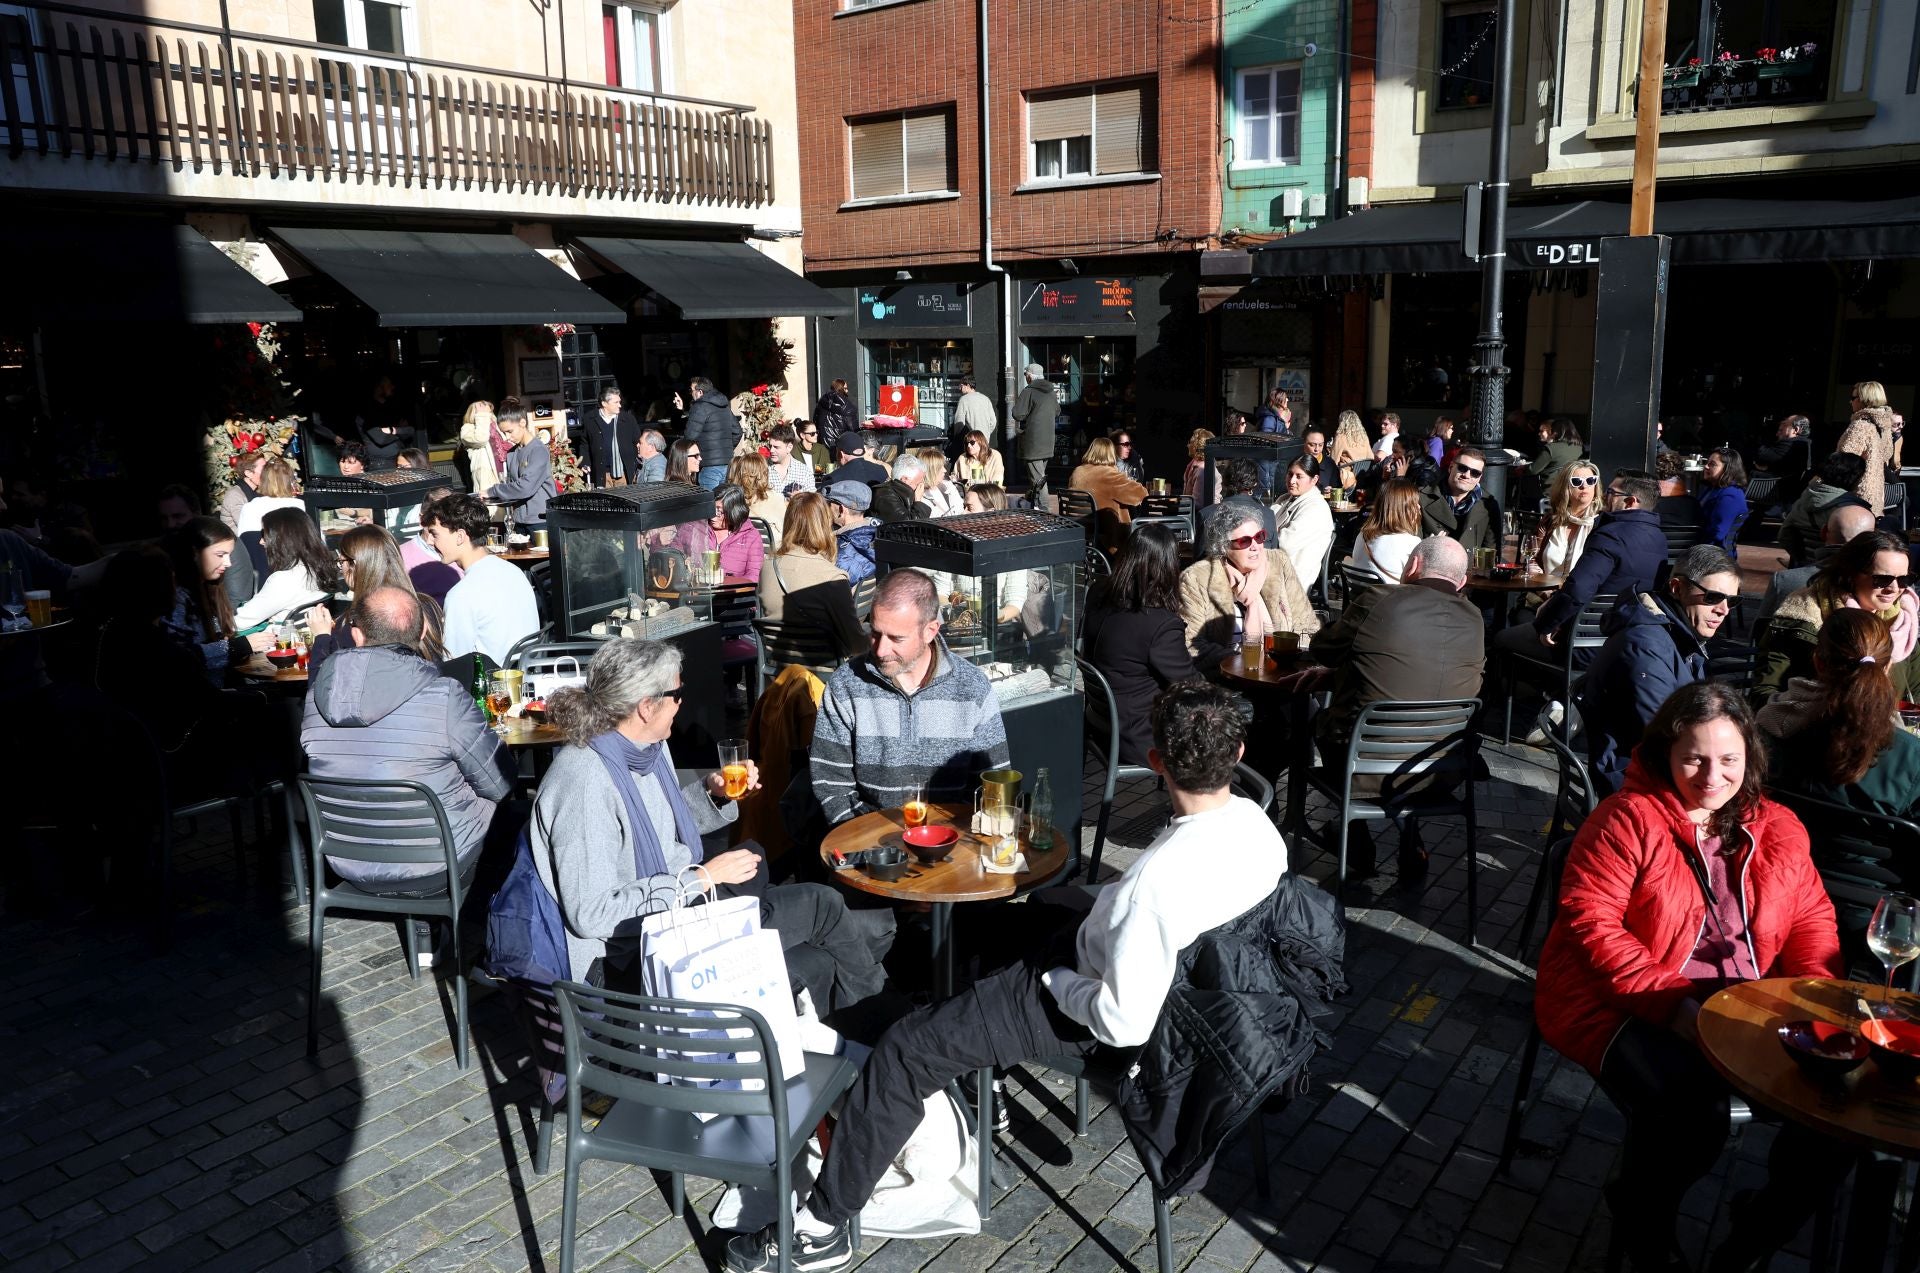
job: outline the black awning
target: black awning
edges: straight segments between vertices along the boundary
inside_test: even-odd
[[[576,241],[605,266],[626,273],[674,304],[688,320],[787,317],[836,317],[850,313],[847,302],[818,287],[742,242],[583,237]]]
[[[0,256],[8,283],[0,312],[22,315],[36,324],[182,322],[192,324],[301,321],[301,312],[254,277],[190,227],[159,222],[124,221],[9,226],[0,231]]]
[[[374,311],[383,327],[524,325],[552,323],[618,324],[627,320],[624,313],[517,238],[502,234],[295,228],[275,228],[270,232],[318,272],[331,278]]]
[[[1728,264],[1832,260],[1920,258],[1920,198],[1857,202],[1768,199],[1662,199],[1655,204],[1655,231],[1674,237],[1673,261],[1688,264]],[[1339,275],[1466,271],[1479,268],[1461,251],[1462,204],[1453,202],[1376,208],[1261,246],[1253,251],[1254,275]],[[1566,250],[1628,232],[1629,204],[1589,199],[1571,204],[1514,206],[1508,212],[1508,264],[1514,268],[1543,268],[1594,263]]]

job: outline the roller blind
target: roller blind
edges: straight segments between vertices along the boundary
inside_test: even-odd
[[[948,135],[947,116],[944,112],[905,116],[904,127],[907,193],[915,193],[943,191],[949,189]]]
[[[1100,89],[1095,96],[1094,129],[1095,159],[1094,170],[1098,175],[1150,171],[1153,163],[1149,131],[1151,124],[1145,85],[1134,84]]]
[[[905,194],[901,120],[897,117],[850,125],[851,149],[852,196],[855,200]]]
[[[1073,93],[1029,98],[1029,142],[1054,141],[1090,135],[1093,131],[1093,92],[1083,89]]]

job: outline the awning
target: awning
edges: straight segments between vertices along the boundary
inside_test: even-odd
[[[850,314],[849,303],[818,287],[742,242],[583,237],[575,240],[605,267],[627,273],[673,304],[690,320],[787,317],[835,317]]]
[[[627,315],[510,234],[294,228],[273,228],[270,232],[316,271],[333,279],[372,310],[383,327],[527,325],[562,322],[605,325],[623,323]]]
[[[144,221],[105,221],[0,227],[0,257],[8,281],[0,312],[19,315],[36,324],[181,322],[193,324],[301,321],[301,313],[188,226]]]
[[[1685,264],[1730,264],[1836,260],[1920,258],[1920,198],[1857,202],[1704,198],[1659,200],[1656,204],[1655,231],[1673,237],[1673,261]],[[1374,208],[1264,245],[1252,251],[1254,275],[1341,275],[1468,271],[1479,267],[1462,252],[1462,204],[1451,202]],[[1628,203],[1590,200],[1570,204],[1513,206],[1508,211],[1508,265],[1514,268],[1584,267],[1596,263],[1600,239],[1628,232]]]

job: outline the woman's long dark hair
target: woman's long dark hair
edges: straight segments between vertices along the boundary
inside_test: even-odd
[[[698,445],[683,437],[673,441],[668,451],[665,480],[678,482],[691,485],[695,484],[693,478],[688,475],[688,454]],[[703,453],[701,459],[704,468],[706,458]]]
[[[1840,547],[1820,570],[1814,580],[1815,594],[1830,604],[1854,594],[1856,580],[1859,576],[1872,573],[1876,557],[1884,551],[1906,555],[1910,547],[1897,536],[1886,531],[1872,531],[1858,535]]]
[[[1711,454],[1720,458],[1723,467],[1720,479],[1712,484],[1717,487],[1735,487],[1746,488],[1749,483],[1744,461],[1738,451],[1730,447],[1718,447]]]
[[[1647,727],[1636,753],[1642,766],[1653,779],[1671,791],[1676,790],[1672,770],[1672,748],[1679,735],[1689,729],[1722,719],[1732,722],[1741,733],[1746,753],[1743,781],[1737,795],[1711,814],[1706,828],[1712,836],[1729,837],[1757,811],[1766,777],[1766,753],[1758,733],[1752,712],[1741,694],[1720,682],[1701,682],[1682,686],[1665,701]]]
[[[1133,612],[1154,608],[1178,612],[1179,606],[1179,574],[1178,539],[1173,530],[1165,525],[1148,523],[1134,527],[1116,563],[1107,590],[1108,599],[1115,610]]]
[[[330,592],[340,591],[343,583],[332,552],[328,549],[311,517],[303,509],[274,509],[262,518],[261,544],[270,570],[276,572],[304,567],[318,587]]]
[[[1839,786],[1857,782],[1892,742],[1897,698],[1890,676],[1892,645],[1890,626],[1883,620],[1863,610],[1839,609],[1822,624],[1815,655],[1822,691],[1821,724],[1827,733],[1824,754],[1827,781]]]
[[[207,582],[201,562],[201,553],[221,543],[235,543],[234,531],[218,518],[201,516],[193,518],[163,536],[159,544],[172,563],[176,584],[187,592],[189,618],[198,620],[203,640],[226,639],[234,635],[233,611],[224,588],[218,581]]]

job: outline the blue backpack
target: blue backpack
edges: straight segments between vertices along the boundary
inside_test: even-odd
[[[533,857],[528,830],[523,828],[518,838],[514,865],[489,905],[485,965],[491,975],[549,988],[555,981],[572,979],[566,931],[558,904],[539,875]]]

